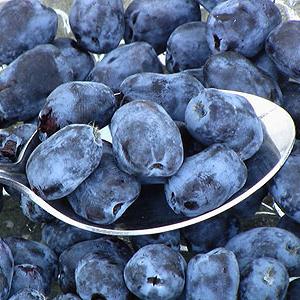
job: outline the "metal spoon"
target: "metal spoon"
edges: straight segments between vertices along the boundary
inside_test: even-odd
[[[25,171],[26,162],[31,153],[40,142],[38,137],[39,133],[35,132],[21,153],[17,162],[12,164],[0,163],[0,183],[15,189],[25,194],[38,205],[52,215],[64,222],[82,229],[104,234],[130,236],[136,235],[153,234],[177,229],[201,222],[217,215],[229,209],[243,201],[266,183],[276,174],[290,154],[294,143],[295,135],[295,129],[293,121],[286,111],[272,102],[257,96],[244,93],[229,91],[246,97],[253,107],[263,124],[264,128],[264,144],[258,152],[247,163],[255,164],[255,172],[249,175],[245,187],[238,193],[231,198],[228,202],[216,209],[197,217],[189,218],[175,214],[168,206],[164,199],[164,194],[163,187],[153,185],[144,188],[142,193],[139,198],[125,213],[121,218],[111,225],[99,225],[88,222],[75,214],[66,200],[61,200],[46,202],[32,191],[28,187]],[[102,138],[111,142],[111,138],[108,127],[102,129]]]

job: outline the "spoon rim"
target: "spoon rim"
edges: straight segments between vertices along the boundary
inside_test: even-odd
[[[102,228],[101,225],[90,225],[73,219],[67,216],[49,204],[24,185],[10,178],[9,173],[2,170],[0,170],[0,175],[3,184],[6,184],[15,188],[29,197],[33,201],[43,209],[58,219],[68,224],[79,228],[85,230],[101,234],[120,236],[133,236],[157,234],[164,232],[176,230],[182,228],[199,223],[214,217],[226,211],[240,203],[250,196],[268,182],[281,168],[289,156],[293,148],[296,132],[294,123],[288,112],[278,105],[268,100],[254,95],[235,91],[221,90],[225,92],[237,94],[243,96],[248,100],[252,98],[258,101],[263,101],[273,108],[260,117],[263,118],[275,110],[277,110],[289,120],[290,124],[288,124],[290,132],[291,140],[289,140],[289,145],[284,153],[280,152],[280,158],[274,167],[260,180],[245,192],[228,202],[204,214],[176,223],[152,228],[138,229],[126,229]],[[251,101],[248,102],[252,105]]]

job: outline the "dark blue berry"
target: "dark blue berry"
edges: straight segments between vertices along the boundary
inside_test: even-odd
[[[33,0],[13,0],[7,2],[0,6],[0,64],[8,64],[11,62],[24,52],[40,44],[45,44],[52,41],[54,38],[57,30],[58,18],[54,10],[43,5],[39,1]]]
[[[126,285],[131,292],[142,299],[147,299],[168,300],[175,299],[181,295],[185,284],[185,274],[186,262],[179,252],[173,250],[165,245],[159,244],[151,244],[144,247],[137,251],[127,264],[124,270],[124,277]]]

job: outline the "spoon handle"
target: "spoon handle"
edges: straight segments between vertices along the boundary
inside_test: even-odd
[[[0,170],[0,184],[6,185],[17,190],[18,191],[22,193],[24,189],[24,187],[28,187],[28,183],[26,175],[21,173],[13,173]]]

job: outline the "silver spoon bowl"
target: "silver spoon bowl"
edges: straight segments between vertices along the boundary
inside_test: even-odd
[[[121,218],[111,225],[98,225],[87,221],[75,214],[66,200],[60,200],[47,202],[38,196],[29,188],[25,173],[26,163],[30,155],[40,142],[39,137],[39,133],[35,132],[22,151],[16,163],[0,163],[0,183],[16,190],[21,193],[25,194],[34,202],[50,214],[62,221],[82,229],[103,234],[125,236],[153,234],[174,230],[198,223],[218,215],[237,205],[251,195],[265,184],[277,173],[288,157],[293,147],[295,136],[295,129],[293,121],[289,114],[279,106],[270,101],[260,97],[244,93],[232,91],[226,91],[244,96],[250,103],[253,107],[257,115],[261,119],[264,129],[264,142],[260,150],[245,164],[252,164],[251,172],[248,175],[248,179],[243,189],[223,205],[209,212],[194,218],[187,218],[183,216],[175,214],[169,207],[164,197],[163,186],[157,185],[145,186],[140,196],[135,202],[124,214]],[[108,127],[101,130],[103,139],[111,142],[111,138]]]

